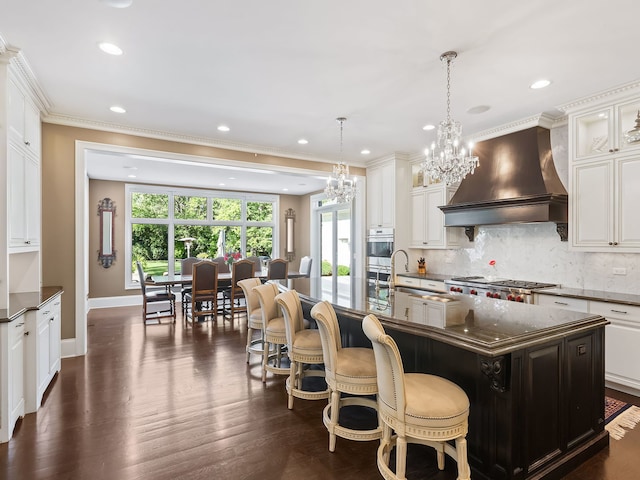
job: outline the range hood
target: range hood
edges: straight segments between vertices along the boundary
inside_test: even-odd
[[[474,173],[464,178],[455,194],[447,205],[438,207],[443,211],[446,227],[464,227],[469,240],[473,241],[475,226],[516,223],[543,222],[555,222],[562,241],[567,241],[568,197],[567,192],[557,174],[552,156],[549,130],[543,127],[537,126],[528,129],[480,142],[474,146],[474,154],[479,157],[479,166]]]

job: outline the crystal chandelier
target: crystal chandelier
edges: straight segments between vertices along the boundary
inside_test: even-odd
[[[351,178],[349,175],[349,167],[344,163],[342,158],[343,146],[343,124],[347,119],[343,116],[336,119],[340,125],[340,162],[333,166],[333,171],[332,176],[327,179],[327,184],[325,190],[326,197],[331,200],[335,199],[337,203],[350,203],[355,197],[357,193],[356,181],[355,177]]]
[[[425,149],[425,160],[423,166],[424,173],[436,181],[444,181],[447,185],[459,182],[470,173],[472,174],[478,165],[479,160],[477,156],[473,156],[470,144],[468,154],[464,147],[460,147],[462,132],[462,128],[460,123],[451,119],[450,110],[450,70],[452,61],[457,57],[456,51],[447,51],[440,56],[440,61],[446,61],[447,73],[447,119],[439,123],[437,134],[437,143],[433,142],[430,149]]]

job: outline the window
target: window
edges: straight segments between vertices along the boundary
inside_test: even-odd
[[[132,269],[127,272],[126,287],[134,288],[138,281],[136,266],[137,260],[142,263],[146,274],[153,275],[180,273],[180,260],[187,257],[214,258],[225,253],[239,251],[245,256],[274,256],[278,245],[276,222],[279,197],[272,195],[243,194],[232,192],[207,191],[188,189],[175,189],[167,192],[166,188],[136,185],[126,185],[127,208],[126,257]]]

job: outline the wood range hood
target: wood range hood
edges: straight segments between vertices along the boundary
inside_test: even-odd
[[[562,241],[567,241],[568,201],[568,194],[557,174],[553,160],[550,142],[550,131],[546,128],[538,126],[480,142],[474,148],[474,152],[479,158],[479,164],[474,173],[464,178],[455,194],[447,205],[438,207],[443,211],[446,227],[465,227],[465,232],[471,242],[474,238],[475,226],[516,223],[555,222]]]

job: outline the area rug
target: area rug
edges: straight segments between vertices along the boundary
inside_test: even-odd
[[[609,397],[605,397],[605,428],[610,434],[610,438],[618,440],[622,439],[628,430],[633,429],[640,421],[640,407],[635,406]]]

